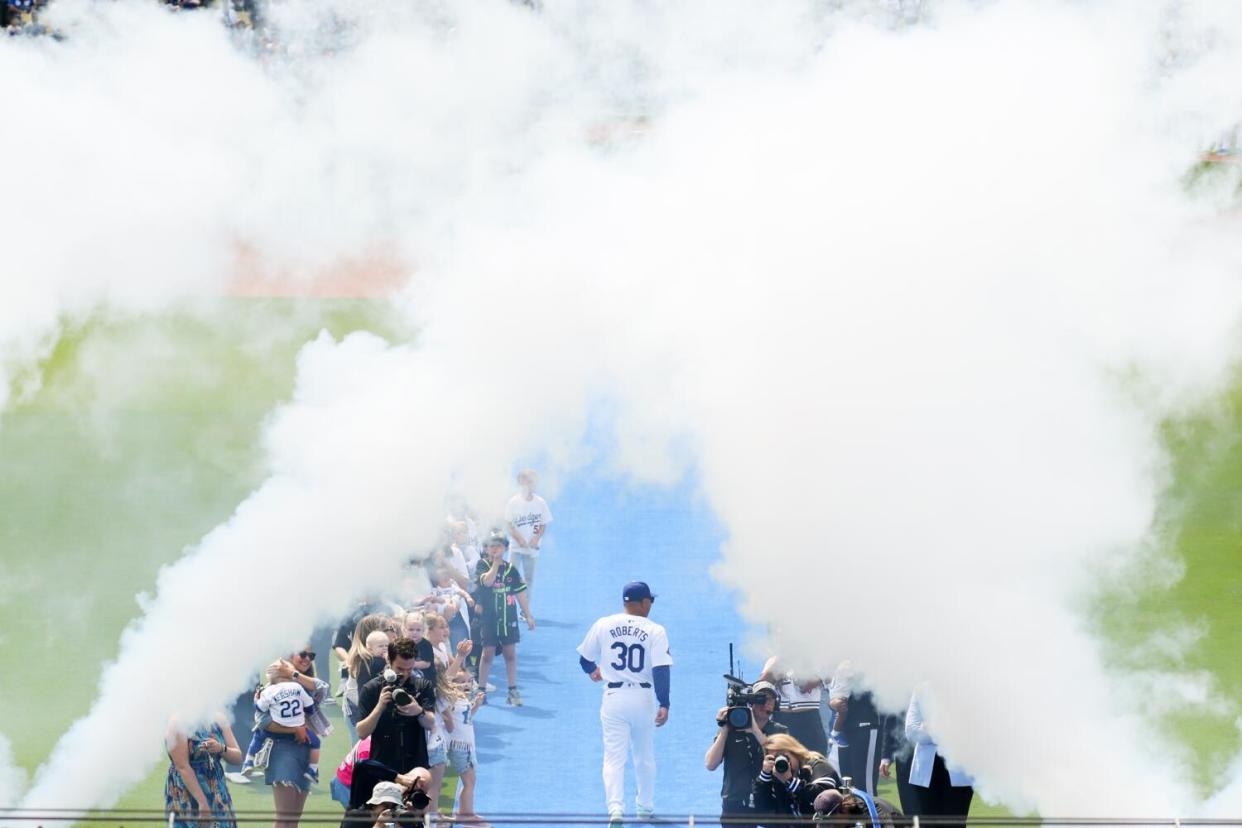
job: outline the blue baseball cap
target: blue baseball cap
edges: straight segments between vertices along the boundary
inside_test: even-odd
[[[656,597],[650,590],[649,586],[644,582],[636,581],[628,583],[624,588],[622,597],[624,602],[637,602],[647,599],[653,599]]]

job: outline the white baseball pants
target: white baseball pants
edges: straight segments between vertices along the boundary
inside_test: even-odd
[[[603,780],[608,810],[623,808],[625,770],[627,746],[632,754],[636,780],[638,808],[654,809],[655,758],[654,751],[654,735],[657,706],[652,689],[631,685],[605,689],[600,714],[602,726],[604,752],[603,765]]]

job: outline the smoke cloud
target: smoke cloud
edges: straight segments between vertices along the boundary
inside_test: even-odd
[[[433,542],[446,490],[498,503],[516,458],[540,455],[554,474],[585,462],[587,425],[603,410],[614,427],[610,464],[637,481],[668,482],[693,467],[730,536],[715,575],[738,590],[744,611],[797,666],[819,670],[851,657],[886,704],[901,710],[915,682],[932,683],[927,715],[945,754],[972,770],[987,797],[1044,814],[1192,813],[1197,803],[1152,779],[1188,778],[1188,766],[1148,738],[1147,700],[1106,667],[1083,611],[1101,572],[1119,572],[1149,543],[1165,465],[1156,425],[1219,388],[1235,349],[1241,250],[1213,206],[1189,200],[1179,182],[1199,146],[1242,107],[1227,85],[1242,21],[1204,3],[929,3],[921,23],[902,22],[915,4],[683,3],[670,8],[549,2],[538,16],[505,3],[419,6],[332,4],[348,43],[336,54],[262,66],[238,52],[214,20],[126,3],[97,7],[63,2],[67,42],[0,49],[0,75],[32,78],[15,105],[58,172],[50,188],[30,174],[0,204],[0,216],[34,235],[17,266],[24,305],[1,324],[10,365],[28,365],[65,316],[93,303],[181,303],[229,282],[236,243],[294,271],[383,246],[411,273],[397,300],[419,327],[415,344],[322,336],[301,351],[294,399],[274,413],[265,439],[269,479],[183,559],[167,568],[101,681],[97,703],[62,739],[23,804],[47,808],[70,777],[87,805],[106,805],[147,767],[116,758],[150,756],[170,716],[203,717],[236,691],[257,662],[296,646],[311,624],[339,617],[355,595],[393,578],[403,557]],[[203,589],[273,553],[297,556],[303,577],[296,602],[276,602],[263,579]],[[185,620],[217,616],[223,607],[247,607],[254,635],[241,640]],[[280,9],[291,38],[325,37],[318,6]],[[212,675],[166,669],[170,653],[191,648]],[[58,224],[40,219],[69,204],[73,212]],[[1212,692],[1193,676],[1187,694]],[[1073,756],[1059,737],[1078,734]]]
[[[4,735],[0,733],[0,808],[6,808],[15,807],[25,784],[25,774],[16,766],[9,741]]]

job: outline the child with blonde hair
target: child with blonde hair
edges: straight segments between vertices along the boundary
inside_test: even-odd
[[[457,806],[454,819],[462,821],[481,821],[474,809],[477,759],[474,726],[474,715],[483,702],[485,694],[481,692],[468,672],[462,671],[450,678],[445,678],[440,685],[437,709],[447,734],[449,763],[460,776],[459,796],[455,791]]]

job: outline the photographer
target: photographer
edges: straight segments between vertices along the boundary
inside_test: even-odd
[[[790,735],[781,734],[768,737],[765,747],[765,754],[761,769],[754,782],[753,794],[755,811],[762,820],[765,814],[777,817],[773,824],[781,824],[791,817],[810,817],[815,811],[814,804],[817,796],[826,790],[840,789],[841,780],[836,770],[821,754],[810,751]]]
[[[840,823],[847,820],[856,824],[870,824],[879,828],[895,828],[897,821],[905,819],[901,811],[884,799],[877,797],[871,797],[876,813],[876,819],[872,819],[870,810],[864,798],[856,793],[843,794],[839,791],[830,789],[819,794],[814,801],[815,810],[814,821]]]
[[[428,756],[424,728],[434,726],[435,691],[433,685],[425,679],[414,675],[414,665],[419,655],[417,643],[407,638],[399,638],[388,645],[389,669],[359,689],[359,717],[356,730],[360,738],[371,737],[371,759],[393,768],[428,767]]]
[[[358,808],[347,811],[341,823],[341,828],[420,828],[424,825],[424,812],[431,802],[425,791],[416,786],[407,790],[395,782],[380,782],[374,786],[371,797],[366,802],[367,808]]]
[[[722,708],[717,715],[718,731],[705,756],[705,768],[712,772],[723,763],[724,767],[721,794],[721,818],[730,824],[747,828],[754,825],[754,811],[752,797],[754,780],[761,770],[764,757],[764,746],[769,736],[789,733],[787,728],[771,719],[777,704],[778,695],[774,684],[761,681],[754,684],[745,695],[760,696],[749,700],[750,726],[741,730],[730,725],[728,718],[730,707]]]

